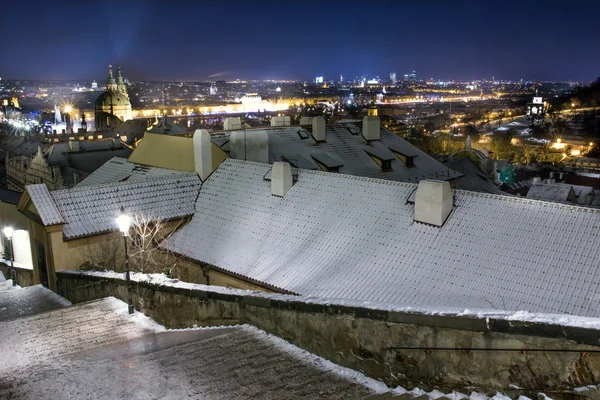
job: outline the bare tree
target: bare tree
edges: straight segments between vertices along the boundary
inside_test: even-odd
[[[132,224],[127,241],[131,271],[146,273],[164,273],[169,276],[173,274],[181,257],[161,246],[167,242],[176,229],[186,222],[185,220],[177,220],[169,221],[144,214],[135,214],[132,218]],[[123,239],[120,233],[115,232],[96,238],[101,239],[81,247],[80,251],[83,261],[80,270],[106,270],[120,272],[124,270],[123,260],[124,252]]]
[[[130,265],[132,270],[144,273],[164,273],[170,276],[177,266],[179,258],[177,255],[171,252],[163,245],[167,243],[172,234],[185,222],[184,220],[174,221],[169,221],[159,218],[155,218],[150,215],[142,214],[137,214],[132,217],[132,227],[130,233],[131,240],[128,241],[130,258]]]

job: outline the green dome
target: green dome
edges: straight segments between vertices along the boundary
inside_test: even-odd
[[[113,106],[121,106],[130,105],[130,101],[125,95],[115,92],[105,92],[99,96],[96,100],[95,104],[95,108],[101,108]]]

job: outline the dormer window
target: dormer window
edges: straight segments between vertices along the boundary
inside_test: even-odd
[[[343,167],[343,163],[340,162],[327,153],[325,152],[320,152],[316,153],[312,153],[311,156],[317,163],[318,167],[322,170],[328,172],[339,172],[340,167]]]
[[[416,155],[409,155],[405,153],[400,149],[396,147],[392,146],[388,146],[388,149],[399,159],[404,163],[406,167],[413,167],[415,166],[414,161],[414,157],[415,159]]]
[[[386,148],[370,147],[363,150],[381,167],[382,172],[392,171],[392,162],[395,158],[394,154]]]

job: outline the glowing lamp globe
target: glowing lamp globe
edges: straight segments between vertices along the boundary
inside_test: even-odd
[[[123,209],[122,208],[120,214],[117,218],[117,224],[121,233],[123,233],[123,235],[127,235],[129,231],[131,224],[131,217],[123,211],[125,210]]]
[[[5,236],[9,239],[11,239],[13,235],[14,229],[12,227],[8,226],[4,228],[3,227],[3,232]]]

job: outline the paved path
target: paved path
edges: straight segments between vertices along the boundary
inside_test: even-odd
[[[0,290],[0,322],[6,321],[25,316],[48,311],[71,305],[67,300],[41,285],[32,286],[23,288],[13,288],[10,284],[7,290]],[[8,281],[0,282],[0,284],[10,283],[12,281]]]
[[[1,324],[0,355],[0,399],[184,399],[362,399],[376,392],[362,383],[334,372],[320,359],[252,327],[230,327],[196,330],[156,332],[163,328],[138,313],[129,317],[126,304],[111,298],[8,321]]]

